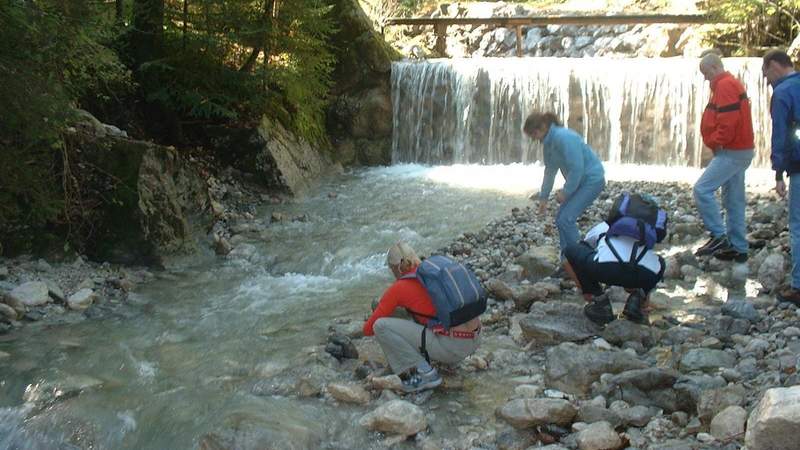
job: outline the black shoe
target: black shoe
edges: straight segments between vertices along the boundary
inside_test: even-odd
[[[741,263],[748,261],[748,254],[745,252],[740,252],[736,250],[731,246],[726,247],[716,250],[712,255],[717,259],[725,261],[733,261]]]
[[[695,256],[700,256],[711,255],[716,251],[722,248],[729,247],[730,243],[725,235],[717,237],[713,237],[702,246],[695,251]]]
[[[594,298],[592,302],[588,303],[584,308],[584,313],[589,320],[599,325],[604,325],[611,322],[615,319],[610,301],[607,296],[604,294]]]
[[[796,306],[800,307],[800,290],[790,286],[786,286],[778,290],[776,297],[778,301],[791,303]]]
[[[649,320],[646,313],[644,313],[643,308],[646,301],[646,295],[642,289],[637,289],[628,296],[623,312],[623,316],[628,320],[632,322],[645,325],[649,324]]]

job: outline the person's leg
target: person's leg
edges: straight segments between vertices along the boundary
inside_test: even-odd
[[[479,337],[476,336],[474,339],[456,338],[438,335],[430,331],[426,336],[426,348],[430,357],[431,361],[435,361],[450,365],[457,364],[476,351],[479,345]]]
[[[421,343],[421,334],[424,328],[423,326],[408,320],[386,317],[377,320],[374,324],[375,337],[382,349],[393,372],[400,374],[426,361],[419,350]]]
[[[800,290],[800,174],[795,174],[790,176],[789,200],[789,227],[791,242],[791,258],[792,262],[791,283],[792,288]]]
[[[751,162],[753,155],[753,151],[738,151],[735,153],[731,152],[730,159],[735,164],[736,170],[732,173],[730,177],[723,185],[723,205],[726,211],[726,229],[730,244],[734,251],[742,254],[746,254],[748,250],[748,243],[746,237],[745,209],[746,205],[745,180],[745,173]]]
[[[580,241],[580,236],[576,222],[579,217],[592,203],[597,198],[604,187],[605,183],[604,179],[584,181],[568,200],[560,206],[555,219],[556,224],[559,234],[559,244],[562,256],[567,246]]]
[[[707,243],[696,252],[701,255],[710,254],[725,243],[720,239],[726,235],[720,209],[715,198],[715,192],[730,178],[731,172],[735,170],[735,165],[730,159],[725,151],[719,151],[713,158],[693,187],[693,191],[696,207],[706,228],[712,236],[712,240]]]
[[[595,251],[585,242],[581,241],[567,246],[564,251],[564,268],[567,273],[573,280],[581,291],[586,301],[591,301],[594,296],[601,295],[603,291],[599,283],[592,277]]]
[[[800,307],[800,174],[794,174],[789,177],[789,197],[788,201],[789,215],[789,227],[791,243],[791,281],[790,286],[786,289],[780,290],[777,295],[778,300],[790,302]]]

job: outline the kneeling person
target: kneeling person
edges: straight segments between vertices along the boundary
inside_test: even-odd
[[[475,317],[450,327],[450,322],[442,324],[433,299],[417,273],[421,262],[412,248],[404,242],[399,242],[390,248],[387,255],[387,264],[396,280],[384,293],[372,314],[363,327],[364,336],[375,336],[385,355],[392,370],[403,378],[403,389],[408,393],[434,388],[441,384],[442,380],[436,369],[430,365],[430,360],[449,364],[456,364],[471,354],[478,348],[481,323],[477,316],[485,310],[485,297],[483,301],[483,308],[477,308]],[[391,317],[397,308],[405,308],[414,321]],[[484,292],[476,280],[476,291]]]
[[[581,290],[588,304],[584,308],[585,315],[594,322],[603,325],[615,319],[610,301],[601,284],[620,286],[626,289],[629,293],[623,312],[624,317],[636,323],[647,324],[649,320],[644,309],[650,293],[663,277],[666,262],[651,248],[666,235],[666,214],[656,206],[652,200],[645,200],[641,197],[624,194],[616,202],[608,219],[598,224],[589,231],[583,241],[568,246],[565,252],[565,268]],[[642,208],[648,210],[642,214],[651,218],[631,217],[642,212]],[[630,210],[618,213],[621,204]],[[649,226],[652,232],[641,234]]]

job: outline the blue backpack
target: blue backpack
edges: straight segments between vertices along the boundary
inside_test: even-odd
[[[436,311],[436,317],[429,317],[428,327],[439,325],[443,326],[445,330],[462,324],[481,315],[486,310],[487,302],[487,294],[474,274],[465,266],[445,256],[435,255],[422,261],[415,273],[404,275],[401,279],[416,278],[423,284],[431,298]]]
[[[622,193],[613,204],[606,221],[609,226],[606,236],[627,236],[636,239],[640,245],[644,245],[648,249],[652,249],[657,242],[661,242],[667,236],[667,226],[668,220],[666,211],[660,208],[651,197],[637,194]]]

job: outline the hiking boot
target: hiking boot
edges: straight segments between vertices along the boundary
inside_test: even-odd
[[[612,307],[607,295],[603,294],[594,298],[593,301],[584,306],[584,313],[589,320],[599,325],[604,325],[613,321],[615,318]]]
[[[422,391],[428,389],[432,389],[440,385],[443,380],[434,367],[431,371],[424,373],[415,372],[402,381],[402,388],[404,392],[409,393]]]
[[[730,243],[725,235],[717,237],[713,237],[702,246],[695,251],[695,256],[704,256],[713,254],[716,251],[722,248],[729,247]]]
[[[781,302],[788,302],[800,307],[800,289],[794,288],[790,286],[779,290],[776,296],[777,300]]]
[[[649,320],[647,315],[643,310],[647,299],[646,295],[642,289],[637,289],[628,296],[623,312],[623,316],[628,320],[632,322],[645,325],[649,325]]]
[[[747,252],[740,252],[736,250],[729,244],[728,246],[719,249],[714,252],[713,256],[717,259],[725,261],[734,261],[739,263],[743,263],[748,260],[748,256]]]

